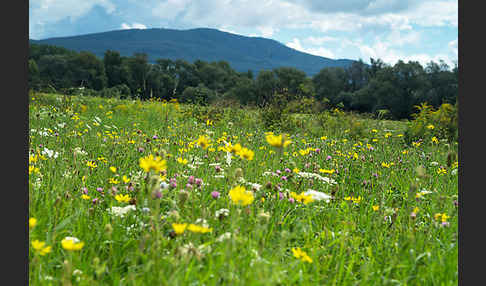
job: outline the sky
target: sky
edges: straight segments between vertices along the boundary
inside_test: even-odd
[[[270,38],[296,50],[333,59],[343,59],[362,60],[366,63],[370,63],[370,58],[379,59],[393,66],[398,60],[409,61],[417,61],[424,66],[431,61],[438,63],[441,59],[452,68],[458,61],[458,1],[442,0],[202,0],[119,0],[29,0],[29,38],[38,40],[47,38],[69,36],[125,29],[135,29],[164,28],[173,29],[212,28],[245,36]]]

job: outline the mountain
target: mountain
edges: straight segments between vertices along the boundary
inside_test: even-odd
[[[227,61],[233,69],[242,72],[251,70],[256,73],[263,69],[268,70],[283,66],[296,68],[305,72],[309,77],[316,74],[324,67],[346,67],[352,64],[353,60],[341,59],[336,60],[304,53],[288,47],[275,40],[258,37],[248,37],[208,28],[201,28],[186,30],[162,29],[154,28],[152,29],[138,29],[120,30],[66,37],[51,38],[40,40],[30,40],[31,43],[60,46],[75,51],[89,51],[102,59],[107,49],[118,51],[123,56],[131,56],[135,53],[147,53],[150,62],[154,62],[158,59],[167,58],[172,60],[183,59],[189,62],[193,62],[198,59],[209,62],[216,61]]]

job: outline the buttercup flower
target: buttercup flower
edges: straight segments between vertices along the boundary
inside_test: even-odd
[[[71,251],[76,251],[81,250],[84,246],[84,242],[81,242],[78,238],[74,237],[65,237],[61,242],[62,247],[66,250]]]
[[[166,164],[166,160],[161,160],[163,159],[159,156],[155,157],[155,159],[153,155],[148,155],[148,156],[140,158],[139,160],[139,164],[142,169],[146,172],[153,170],[156,172],[160,172],[166,170],[167,166]]]

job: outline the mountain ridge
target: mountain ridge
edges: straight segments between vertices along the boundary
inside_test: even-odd
[[[39,40],[29,39],[30,43],[59,46],[79,52],[89,51],[102,59],[106,49],[117,51],[123,56],[131,56],[135,53],[147,53],[149,62],[154,62],[158,59],[169,59],[174,60],[181,59],[191,62],[199,59],[207,62],[220,61],[227,61],[231,67],[240,72],[252,71],[269,70],[283,66],[296,68],[303,71],[309,76],[317,74],[322,68],[331,67],[346,67],[356,60],[342,59],[331,59],[306,53],[290,48],[275,40],[261,37],[249,37],[209,28],[197,28],[185,30],[158,28],[134,29],[116,30],[65,37],[56,37]]]

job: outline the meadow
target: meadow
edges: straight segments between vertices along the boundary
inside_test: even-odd
[[[300,127],[289,131],[266,128],[262,122],[263,110],[223,108],[216,111],[206,107],[167,102],[31,93],[29,97],[29,281],[31,285],[458,285],[458,179],[457,142],[434,136],[408,142],[404,135],[408,122],[361,118],[336,110],[328,114],[327,124],[319,123],[315,115],[297,115]],[[426,127],[431,133],[437,127],[431,124]],[[349,126],[339,122],[353,122]]]

